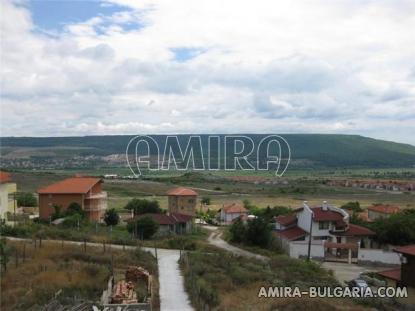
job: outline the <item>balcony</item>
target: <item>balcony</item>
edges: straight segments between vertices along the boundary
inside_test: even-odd
[[[92,194],[90,194],[85,197],[85,199],[107,199],[107,192],[101,191],[103,192]]]

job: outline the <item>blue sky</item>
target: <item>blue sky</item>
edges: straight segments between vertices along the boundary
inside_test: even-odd
[[[358,1],[300,0],[293,2],[220,0],[202,1],[174,0],[39,1],[5,0],[1,2],[2,62],[2,109],[9,112],[6,119],[2,115],[1,136],[62,136],[112,134],[203,133],[331,133],[354,134],[415,144],[415,38],[411,30],[415,28],[415,2],[408,0]]]

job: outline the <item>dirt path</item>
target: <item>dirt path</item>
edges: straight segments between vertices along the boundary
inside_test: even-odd
[[[217,247],[225,250],[237,255],[249,258],[253,258],[264,261],[268,261],[270,259],[269,258],[237,247],[230,244],[221,238],[222,234],[223,233],[219,231],[217,227],[207,226],[203,227],[205,228],[212,231],[209,236],[208,238],[208,242],[213,245]]]

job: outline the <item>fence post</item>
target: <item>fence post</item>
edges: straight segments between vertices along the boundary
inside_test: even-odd
[[[103,241],[103,252],[105,253],[106,252],[106,248],[105,241]]]

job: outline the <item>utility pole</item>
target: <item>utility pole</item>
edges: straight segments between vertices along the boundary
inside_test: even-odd
[[[310,226],[309,233],[308,250],[307,261],[310,261],[311,255],[311,246],[312,232],[313,216],[313,212],[311,212],[310,217]]]

